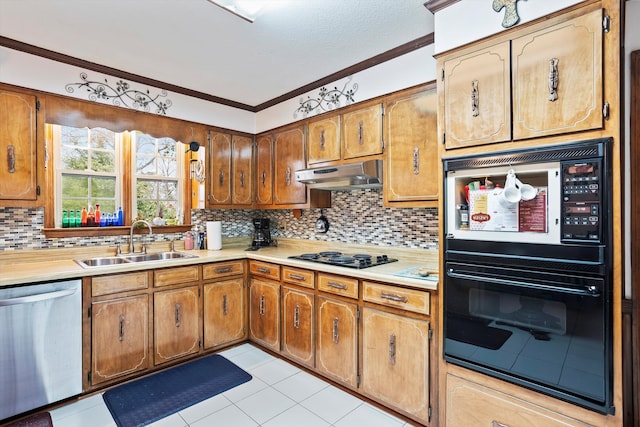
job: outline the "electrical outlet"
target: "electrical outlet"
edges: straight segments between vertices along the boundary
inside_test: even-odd
[[[278,231],[282,232],[286,232],[286,223],[284,222],[280,222],[282,223],[278,223],[277,227]]]

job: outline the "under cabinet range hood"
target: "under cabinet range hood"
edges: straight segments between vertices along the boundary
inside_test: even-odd
[[[382,188],[382,160],[370,160],[366,161],[299,170],[294,173],[297,181],[305,184],[310,188],[314,189],[331,190],[375,189]]]

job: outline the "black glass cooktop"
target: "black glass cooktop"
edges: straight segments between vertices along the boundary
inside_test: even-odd
[[[398,261],[397,259],[390,258],[386,255],[352,254],[345,254],[340,252],[330,251],[324,252],[303,254],[289,257],[289,258],[294,259],[333,265],[359,269],[371,267]]]

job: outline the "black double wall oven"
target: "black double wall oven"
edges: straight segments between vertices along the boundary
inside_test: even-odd
[[[443,275],[444,321],[444,358],[449,362],[505,380],[602,413],[612,413],[612,369],[611,178],[609,161],[610,139],[601,139],[534,149],[444,159],[445,229],[445,270]],[[515,187],[518,201],[504,197],[505,187]],[[507,176],[517,176],[508,183]]]

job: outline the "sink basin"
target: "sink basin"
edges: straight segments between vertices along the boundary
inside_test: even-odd
[[[169,260],[176,259],[197,258],[197,256],[180,252],[160,252],[160,253],[125,255],[114,257],[102,257],[80,260],[75,260],[78,264],[84,268],[106,266],[135,262],[156,261]]]
[[[88,259],[82,260],[75,260],[78,264],[84,268],[91,267],[109,266],[112,265],[128,263],[131,262],[127,259],[122,257],[99,257],[97,258]]]
[[[178,259],[193,258],[197,258],[197,256],[180,252],[162,252],[158,253],[146,254],[132,255],[128,255],[123,257],[132,262],[156,261]]]

